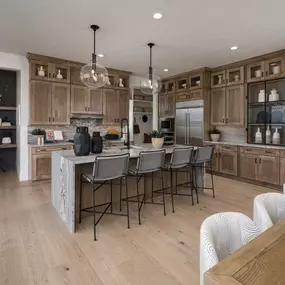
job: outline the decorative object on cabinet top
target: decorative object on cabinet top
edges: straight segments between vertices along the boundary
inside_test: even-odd
[[[143,77],[140,81],[140,89],[142,92],[142,93],[150,95],[155,94],[160,92],[161,88],[161,78],[153,74],[152,61],[152,49],[155,44],[153,43],[148,43],[148,47],[150,48],[150,58],[149,73]]]
[[[215,127],[212,128],[211,127],[208,131],[209,136],[210,135],[212,141],[216,142],[219,141],[221,132],[220,131],[220,130]]]
[[[106,85],[108,80],[108,72],[106,68],[102,65],[97,62],[96,47],[96,31],[99,30],[99,26],[95,25],[91,25],[90,28],[93,30],[94,34],[94,43],[91,63],[89,63],[82,67],[80,74],[80,77],[83,83],[87,86],[96,89],[96,88],[100,88]],[[125,86],[120,86],[123,87]]]

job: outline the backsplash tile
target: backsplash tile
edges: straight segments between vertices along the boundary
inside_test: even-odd
[[[120,127],[118,126],[103,126],[102,124],[102,120],[98,119],[82,118],[80,119],[71,119],[70,121],[70,125],[68,126],[55,126],[57,125],[49,126],[29,126],[28,129],[28,143],[36,143],[37,139],[36,137],[31,134],[32,130],[36,128],[41,128],[47,130],[61,130],[63,133],[63,137],[65,141],[67,141],[74,138],[74,135],[76,131],[76,127],[79,126],[84,126],[88,127],[90,136],[92,136],[92,132],[99,131],[101,136],[103,136],[107,133],[108,129],[113,128],[117,129],[118,133],[120,131]]]
[[[220,141],[234,142],[241,143],[246,141],[245,133],[245,129],[240,127],[233,127],[223,126],[219,126],[218,128],[221,132],[221,136]]]

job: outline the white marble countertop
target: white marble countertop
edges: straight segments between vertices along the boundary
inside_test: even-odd
[[[263,148],[272,149],[276,149],[285,150],[285,147],[281,146],[268,145],[252,144],[247,143],[243,142],[234,142],[220,141],[216,142],[210,141],[204,141],[204,144],[211,144],[228,145],[240,146],[249,147]]]
[[[65,141],[61,141],[63,142],[47,143],[42,144],[44,145],[38,145],[35,143],[29,143],[29,146],[33,148],[38,147],[53,147],[68,146],[73,146],[73,143]]]
[[[87,156],[75,156],[73,150],[59,151],[55,152],[56,155],[59,155],[65,159],[66,159],[74,163],[74,164],[78,164],[93,163],[96,157],[99,156],[106,156],[120,154],[128,153],[130,154],[130,158],[138,158],[141,151],[153,151],[157,150],[153,148],[151,144],[142,144],[144,145],[135,146],[131,146],[130,150],[126,149],[122,149],[114,147],[114,148],[103,149],[103,152],[99,154],[91,154]],[[182,145],[174,145],[172,146],[167,146],[162,148],[166,150],[166,154],[168,154],[172,153],[174,148],[181,147],[186,147]]]

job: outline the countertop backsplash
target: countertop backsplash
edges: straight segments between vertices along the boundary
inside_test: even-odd
[[[29,144],[33,144],[37,142],[37,138],[31,134],[32,130],[36,128],[41,128],[47,130],[61,130],[63,133],[63,137],[64,141],[72,140],[76,131],[76,127],[79,126],[84,126],[88,127],[90,136],[92,136],[92,132],[99,131],[101,136],[103,136],[107,133],[108,129],[113,128],[117,129],[119,133],[120,131],[120,127],[118,126],[103,126],[102,124],[102,120],[87,118],[89,119],[71,119],[71,124],[68,126],[55,126],[57,125],[51,126],[29,126],[28,129],[28,142]]]
[[[246,140],[245,133],[245,129],[240,127],[235,127],[221,126],[217,126],[217,130],[218,128],[221,132],[220,142],[221,141],[227,142],[231,142],[244,143]]]

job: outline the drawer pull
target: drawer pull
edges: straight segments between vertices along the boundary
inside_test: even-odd
[[[265,151],[265,153],[273,154],[272,153],[272,151]]]
[[[246,151],[252,151],[252,149],[246,149]]]

